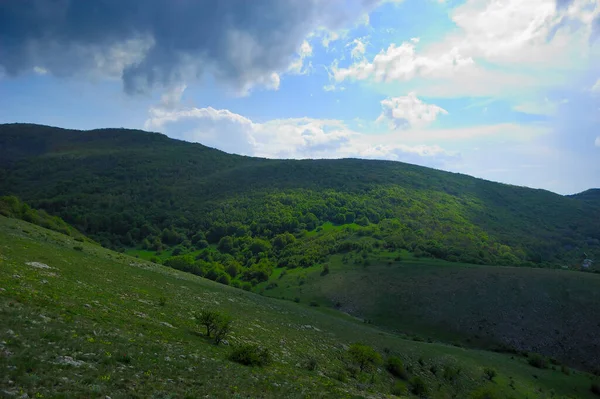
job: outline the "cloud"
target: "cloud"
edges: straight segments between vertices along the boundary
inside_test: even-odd
[[[173,103],[182,90],[174,90],[163,97],[160,104],[150,108],[149,115],[144,127],[149,130],[161,131],[171,137],[193,142],[197,142],[232,153],[271,158],[292,158],[296,159],[315,158],[339,158],[352,157],[395,160],[435,167],[440,167],[459,158],[459,154],[447,151],[438,145],[420,144],[412,145],[398,141],[397,137],[386,135],[372,135],[355,131],[339,120],[304,118],[275,119],[260,123],[228,110],[218,110],[211,107],[201,108]]]
[[[600,147],[600,136],[599,136],[597,137],[596,137],[595,141],[595,145],[596,147]]]
[[[598,81],[592,86],[591,91],[594,93],[600,93],[600,79],[598,79]]]
[[[353,50],[352,48],[351,55],[352,59],[359,59],[363,58],[366,50],[366,45],[364,41],[365,40],[357,39],[359,38],[355,39],[350,43],[347,45],[354,45]]]
[[[386,99],[381,102],[383,110],[377,121],[388,121],[391,129],[407,129],[416,127],[423,128],[435,121],[440,114],[448,114],[447,111],[433,104],[427,104],[417,98],[416,93],[412,92],[406,96],[396,97]]]
[[[371,59],[356,59],[348,65],[341,66],[339,61],[334,61],[331,68],[333,81],[339,82],[347,80],[356,81],[366,80],[379,90],[389,95],[400,90],[407,91],[418,90],[420,94],[433,97],[488,96],[517,97],[526,90],[533,92],[559,87],[572,87],[578,77],[600,63],[600,41],[591,42],[596,27],[600,27],[600,8],[595,0],[572,0],[558,6],[554,0],[508,0],[504,1],[478,0],[466,0],[463,4],[452,9],[450,16],[456,27],[437,42],[423,45],[417,40],[413,40],[390,44]]]
[[[258,0],[250,2],[211,0],[184,1],[154,0],[132,0],[124,2],[117,0],[58,0],[50,2],[40,0],[0,1],[0,67],[9,77],[28,71],[37,66],[58,77],[92,73],[104,77],[122,78],[125,90],[130,93],[147,90],[157,86],[166,86],[208,74],[242,92],[259,84],[273,85],[273,73],[283,72],[290,63],[296,50],[309,33],[319,28],[338,30],[380,4],[380,0],[311,0]]]
[[[567,99],[563,99],[559,101],[555,101],[549,100],[547,97],[543,99],[544,100],[527,102],[519,104],[513,107],[514,110],[520,112],[535,115],[541,115],[550,116],[555,115],[559,108],[562,104],[566,104],[570,101]]]
[[[304,74],[308,74],[312,68],[312,64],[305,65],[305,59],[311,57],[313,54],[313,48],[307,40],[304,40],[301,45],[298,51],[298,57],[290,64],[288,68],[288,72],[298,75]]]
[[[373,79],[379,82],[388,82],[396,80],[408,80],[418,77],[439,77],[451,75],[453,70],[462,68],[473,63],[472,59],[463,57],[455,47],[441,56],[435,58],[427,56],[418,55],[416,51],[416,42],[404,42],[399,46],[393,44],[375,56],[372,62],[363,59],[345,68],[340,68],[336,62],[332,65],[331,70],[335,81]]]

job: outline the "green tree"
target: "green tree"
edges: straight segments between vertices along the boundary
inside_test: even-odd
[[[381,355],[373,348],[367,345],[356,343],[350,346],[347,352],[351,363],[355,364],[359,368],[360,372],[365,372],[373,370],[377,365],[381,364],[382,360]]]

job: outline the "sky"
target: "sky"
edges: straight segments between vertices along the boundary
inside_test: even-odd
[[[395,160],[568,195],[600,185],[600,0],[95,0],[0,0],[0,123],[29,122],[78,129],[121,127],[160,132],[177,139],[200,143],[231,153],[271,158],[361,158]]]

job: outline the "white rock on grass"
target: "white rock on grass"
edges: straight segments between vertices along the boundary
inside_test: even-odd
[[[76,360],[69,356],[59,356],[54,364],[64,365],[68,365],[76,367],[80,367],[87,364],[83,361],[80,361]]]
[[[38,262],[26,262],[26,265],[39,269],[52,269],[51,267],[46,264]]]

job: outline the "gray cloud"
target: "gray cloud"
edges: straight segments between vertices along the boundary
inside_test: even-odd
[[[265,82],[273,72],[284,70],[307,34],[318,27],[339,28],[376,6],[380,0],[94,0],[2,0],[0,4],[0,69],[11,77],[38,66],[55,75],[66,76],[93,71],[107,75],[122,76],[125,90],[131,93],[209,73],[241,91],[256,82]]]

